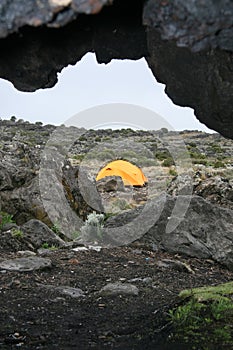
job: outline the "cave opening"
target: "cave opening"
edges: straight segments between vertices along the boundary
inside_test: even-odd
[[[16,116],[17,119],[23,119],[27,121],[49,123],[56,125],[63,124],[70,117],[82,111],[95,106],[111,103],[123,103],[136,105],[144,107],[156,112],[164,118],[172,125],[175,130],[198,130],[210,132],[206,127],[197,120],[192,109],[178,106],[173,103],[164,91],[165,87],[163,84],[157,82],[148,66],[147,61],[143,58],[136,60],[113,60],[107,64],[99,64],[94,53],[88,53],[75,65],[70,65],[62,70],[58,75],[58,82],[53,88],[41,89],[34,92],[23,92],[16,89],[8,82],[0,79],[1,101],[1,118],[8,119],[12,116]],[[134,127],[127,122],[127,115],[124,122],[110,119],[106,125],[101,124],[98,128],[121,128]],[[80,126],[88,128],[88,124],[84,121]],[[93,120],[93,125],[98,124],[98,120]],[[151,129],[150,124],[146,128]]]

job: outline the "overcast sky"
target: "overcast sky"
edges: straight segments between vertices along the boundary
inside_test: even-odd
[[[182,130],[186,129],[213,132],[199,122],[195,117],[192,109],[175,106],[164,92],[164,85],[157,83],[149,68],[145,60],[141,59],[137,61],[123,60],[114,60],[107,65],[103,64],[97,64],[94,54],[88,52],[76,66],[67,66],[58,76],[58,82],[54,88],[39,90],[33,93],[18,92],[10,82],[0,79],[0,117],[3,119],[8,119],[13,115],[21,119],[27,120],[32,122],[41,121],[45,124],[49,123],[57,125],[63,124],[68,119],[80,112],[92,107],[110,103],[126,103],[145,107],[157,113],[163,118],[176,130]],[[98,125],[98,120],[93,120],[94,125]],[[116,126],[119,120],[114,120]],[[112,127],[112,120],[108,126]],[[147,128],[153,128],[153,124]],[[135,124],[141,124],[136,121]]]

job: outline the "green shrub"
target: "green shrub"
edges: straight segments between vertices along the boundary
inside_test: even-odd
[[[179,175],[178,174],[176,170],[171,168],[170,170],[169,168],[169,175],[175,176]]]
[[[170,166],[174,165],[174,161],[172,157],[170,157],[166,159],[162,162],[162,165],[166,167],[170,167]]]
[[[219,146],[221,145],[216,144],[212,144],[211,147],[212,151],[214,151],[216,153],[222,153],[224,150]]]
[[[213,164],[214,169],[215,168],[225,168],[225,164],[221,161],[219,160],[217,161]]]
[[[189,151],[190,157],[194,159],[206,159],[206,155],[199,152],[197,152]]]
[[[195,159],[191,162],[194,164],[201,164],[207,166],[208,162],[207,160],[203,159]]]
[[[156,158],[161,161],[167,159],[167,158],[171,158],[170,153],[167,151],[159,151],[157,152],[156,153]]]
[[[57,221],[56,224],[55,222],[51,228],[52,231],[57,234],[61,232],[61,227],[59,223]]]
[[[23,233],[20,229],[14,228],[12,228],[11,232],[14,237],[21,238],[23,237]]]
[[[13,217],[14,216],[5,212],[0,212],[0,230],[5,224],[10,223],[14,223],[14,220],[12,219]]]
[[[191,344],[193,346],[189,349],[215,349],[220,348],[219,345],[223,346],[223,348],[230,349],[233,345],[232,323],[233,317],[232,286],[232,282],[228,282],[217,286],[207,286],[189,290],[185,290],[180,293],[180,297],[183,299],[183,303],[177,307],[169,311],[169,319],[172,323],[173,329],[173,333],[170,339],[175,342]]]
[[[195,142],[189,142],[188,145],[189,146],[193,148],[196,148],[197,146]]]
[[[45,242],[44,242],[41,247],[41,248],[50,250],[54,250],[58,249],[58,247],[54,245],[49,245],[49,243]]]
[[[81,161],[83,160],[85,156],[83,155],[85,154],[78,154],[76,155],[72,155],[72,159],[78,160]]]

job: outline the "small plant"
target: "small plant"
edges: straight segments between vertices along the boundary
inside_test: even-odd
[[[199,159],[197,160],[202,159],[206,159],[206,155],[200,152],[196,151],[194,152],[190,151],[189,153],[191,158],[194,159]]]
[[[225,151],[220,147],[220,145],[212,143],[211,147],[212,151],[214,151],[216,153],[221,153]]]
[[[14,237],[21,238],[23,237],[23,233],[20,229],[14,228],[12,228],[11,232]]]
[[[72,234],[72,239],[74,240],[79,238],[81,234],[81,232],[79,231],[74,231]]]
[[[57,234],[60,233],[61,229],[60,224],[57,222],[55,222],[51,228],[52,231]]]
[[[58,247],[54,245],[49,245],[49,243],[48,242],[44,242],[41,247],[41,248],[50,250],[54,250],[58,249]]]
[[[81,229],[82,238],[83,238],[86,240],[94,240],[101,241],[103,237],[104,218],[104,214],[97,214],[94,210],[94,212],[88,215],[84,225]]]
[[[178,174],[176,170],[171,168],[169,170],[169,175],[173,176],[177,176]]]
[[[232,314],[233,308],[233,304],[231,300],[223,298],[219,298],[221,299],[214,301],[211,305],[211,312],[215,320],[219,320],[224,317],[225,313],[231,312]]]
[[[171,157],[169,152],[167,151],[157,151],[156,154],[156,158],[161,161],[165,160],[166,159]]]
[[[5,212],[0,212],[0,228],[1,230],[3,226],[8,223],[14,223],[14,220],[12,219],[13,217],[14,216]]]
[[[174,165],[174,161],[172,157],[169,157],[163,161],[162,164],[162,165],[166,167],[170,167],[170,166]]]
[[[213,164],[214,169],[215,168],[225,168],[225,165],[222,161],[218,160]]]

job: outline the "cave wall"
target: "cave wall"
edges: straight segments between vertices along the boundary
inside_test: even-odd
[[[138,0],[42,0],[35,3],[28,0],[3,0],[0,5],[0,77],[11,81],[19,91],[34,91],[40,88],[50,88],[57,83],[57,73],[69,64],[75,64],[88,52],[95,52],[98,63],[107,63],[114,59],[138,59],[144,56],[156,79],[166,85],[166,92],[176,105],[194,107],[196,117],[203,123],[227,137],[233,138],[233,2],[229,0],[193,0],[189,2],[182,0],[150,0],[146,1]]]

